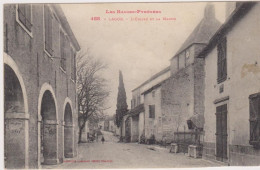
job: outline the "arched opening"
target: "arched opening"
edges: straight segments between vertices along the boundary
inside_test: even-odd
[[[49,90],[46,90],[43,95],[41,105],[41,127],[40,125],[41,133],[41,164],[53,165],[58,163],[57,155],[57,149],[58,151],[57,144],[57,125],[58,125],[56,117],[56,107],[54,98],[52,94]]]
[[[28,149],[27,145],[28,141],[28,121],[30,115],[26,114],[25,108],[24,95],[19,79],[14,71],[9,65],[5,64],[4,67],[4,121],[4,148],[5,164],[6,168],[26,168],[27,160]]]
[[[73,156],[73,126],[72,111],[71,106],[68,102],[65,107],[64,116],[64,157],[67,158],[72,158]]]

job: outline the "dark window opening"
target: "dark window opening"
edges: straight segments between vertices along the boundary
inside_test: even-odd
[[[149,118],[155,118],[155,105],[149,105]]]
[[[250,144],[255,146],[258,147],[260,146],[260,93],[258,93],[249,96],[249,102],[250,120],[249,118],[250,124],[250,140],[249,142]]]

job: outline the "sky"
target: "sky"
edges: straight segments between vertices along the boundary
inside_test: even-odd
[[[108,109],[105,114],[111,115],[115,114],[116,108],[118,87],[119,71],[122,70],[127,99],[128,107],[130,110],[132,94],[131,91],[153,75],[170,65],[170,60],[203,17],[206,2],[195,2],[191,3],[105,3],[73,4],[62,4],[61,6],[74,33],[83,51],[88,50],[90,55],[100,59],[106,63],[108,67],[102,74],[108,81],[109,88],[111,92],[107,102]],[[214,2],[216,18],[222,23],[225,21],[225,2]],[[117,13],[117,10],[124,11],[156,11],[159,13]],[[92,20],[94,16],[101,19],[99,20]],[[163,20],[163,18],[170,18],[173,20]]]

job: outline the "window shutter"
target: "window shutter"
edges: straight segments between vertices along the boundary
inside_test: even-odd
[[[28,30],[31,31],[31,25],[32,27],[31,22],[31,5],[27,4],[25,7],[25,17],[26,21],[25,19],[25,25]]]
[[[18,12],[19,20],[25,25],[26,20],[25,16],[26,18],[25,9],[25,4],[19,4],[18,7]]]
[[[51,14],[49,8],[48,10],[49,12],[48,13],[49,17],[48,15],[48,33],[49,39],[48,37],[49,43],[48,41],[49,47],[49,51],[51,55],[53,54],[52,47],[52,19]]]
[[[249,118],[250,124],[250,144],[257,145],[259,145],[260,141],[260,109],[260,95],[255,95],[257,96],[250,97],[249,103],[250,105],[250,120]]]
[[[48,8],[49,7],[45,5],[44,8],[44,14],[45,30],[45,50],[51,55],[53,54],[52,45],[52,19],[50,11],[50,9]]]
[[[47,25],[49,24],[48,19],[48,8],[45,4],[44,7],[44,20],[45,28],[44,26],[45,32],[45,48],[49,53],[48,48],[48,44],[49,40],[47,39],[49,38],[48,33],[49,35],[48,30],[49,26]]]
[[[226,80],[227,75],[227,71],[226,54],[226,38],[224,38],[217,46],[218,56],[217,67],[218,65],[217,69],[218,83],[223,82],[225,80]]]

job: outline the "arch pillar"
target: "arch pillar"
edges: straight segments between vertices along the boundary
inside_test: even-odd
[[[57,103],[56,99],[55,94],[52,88],[48,83],[44,83],[40,91],[38,102],[38,164],[41,168],[41,164],[50,165],[54,165],[59,163],[58,155],[58,124],[59,126],[58,119],[58,112]]]
[[[5,103],[4,110],[4,152],[5,168],[28,168],[29,156],[29,121],[28,104],[28,100],[25,85],[22,77],[17,65],[13,59],[8,55],[4,52],[4,70],[5,92],[4,90],[5,95],[4,99]]]
[[[73,113],[72,104],[71,100],[67,97],[65,100],[63,109],[64,113],[63,130],[63,139],[64,157],[67,158],[73,158],[74,156],[74,130],[73,117]]]
[[[74,156],[74,144],[73,140],[74,136],[74,125],[67,125],[64,123],[63,127],[64,125],[64,157],[67,158],[73,158]]]

